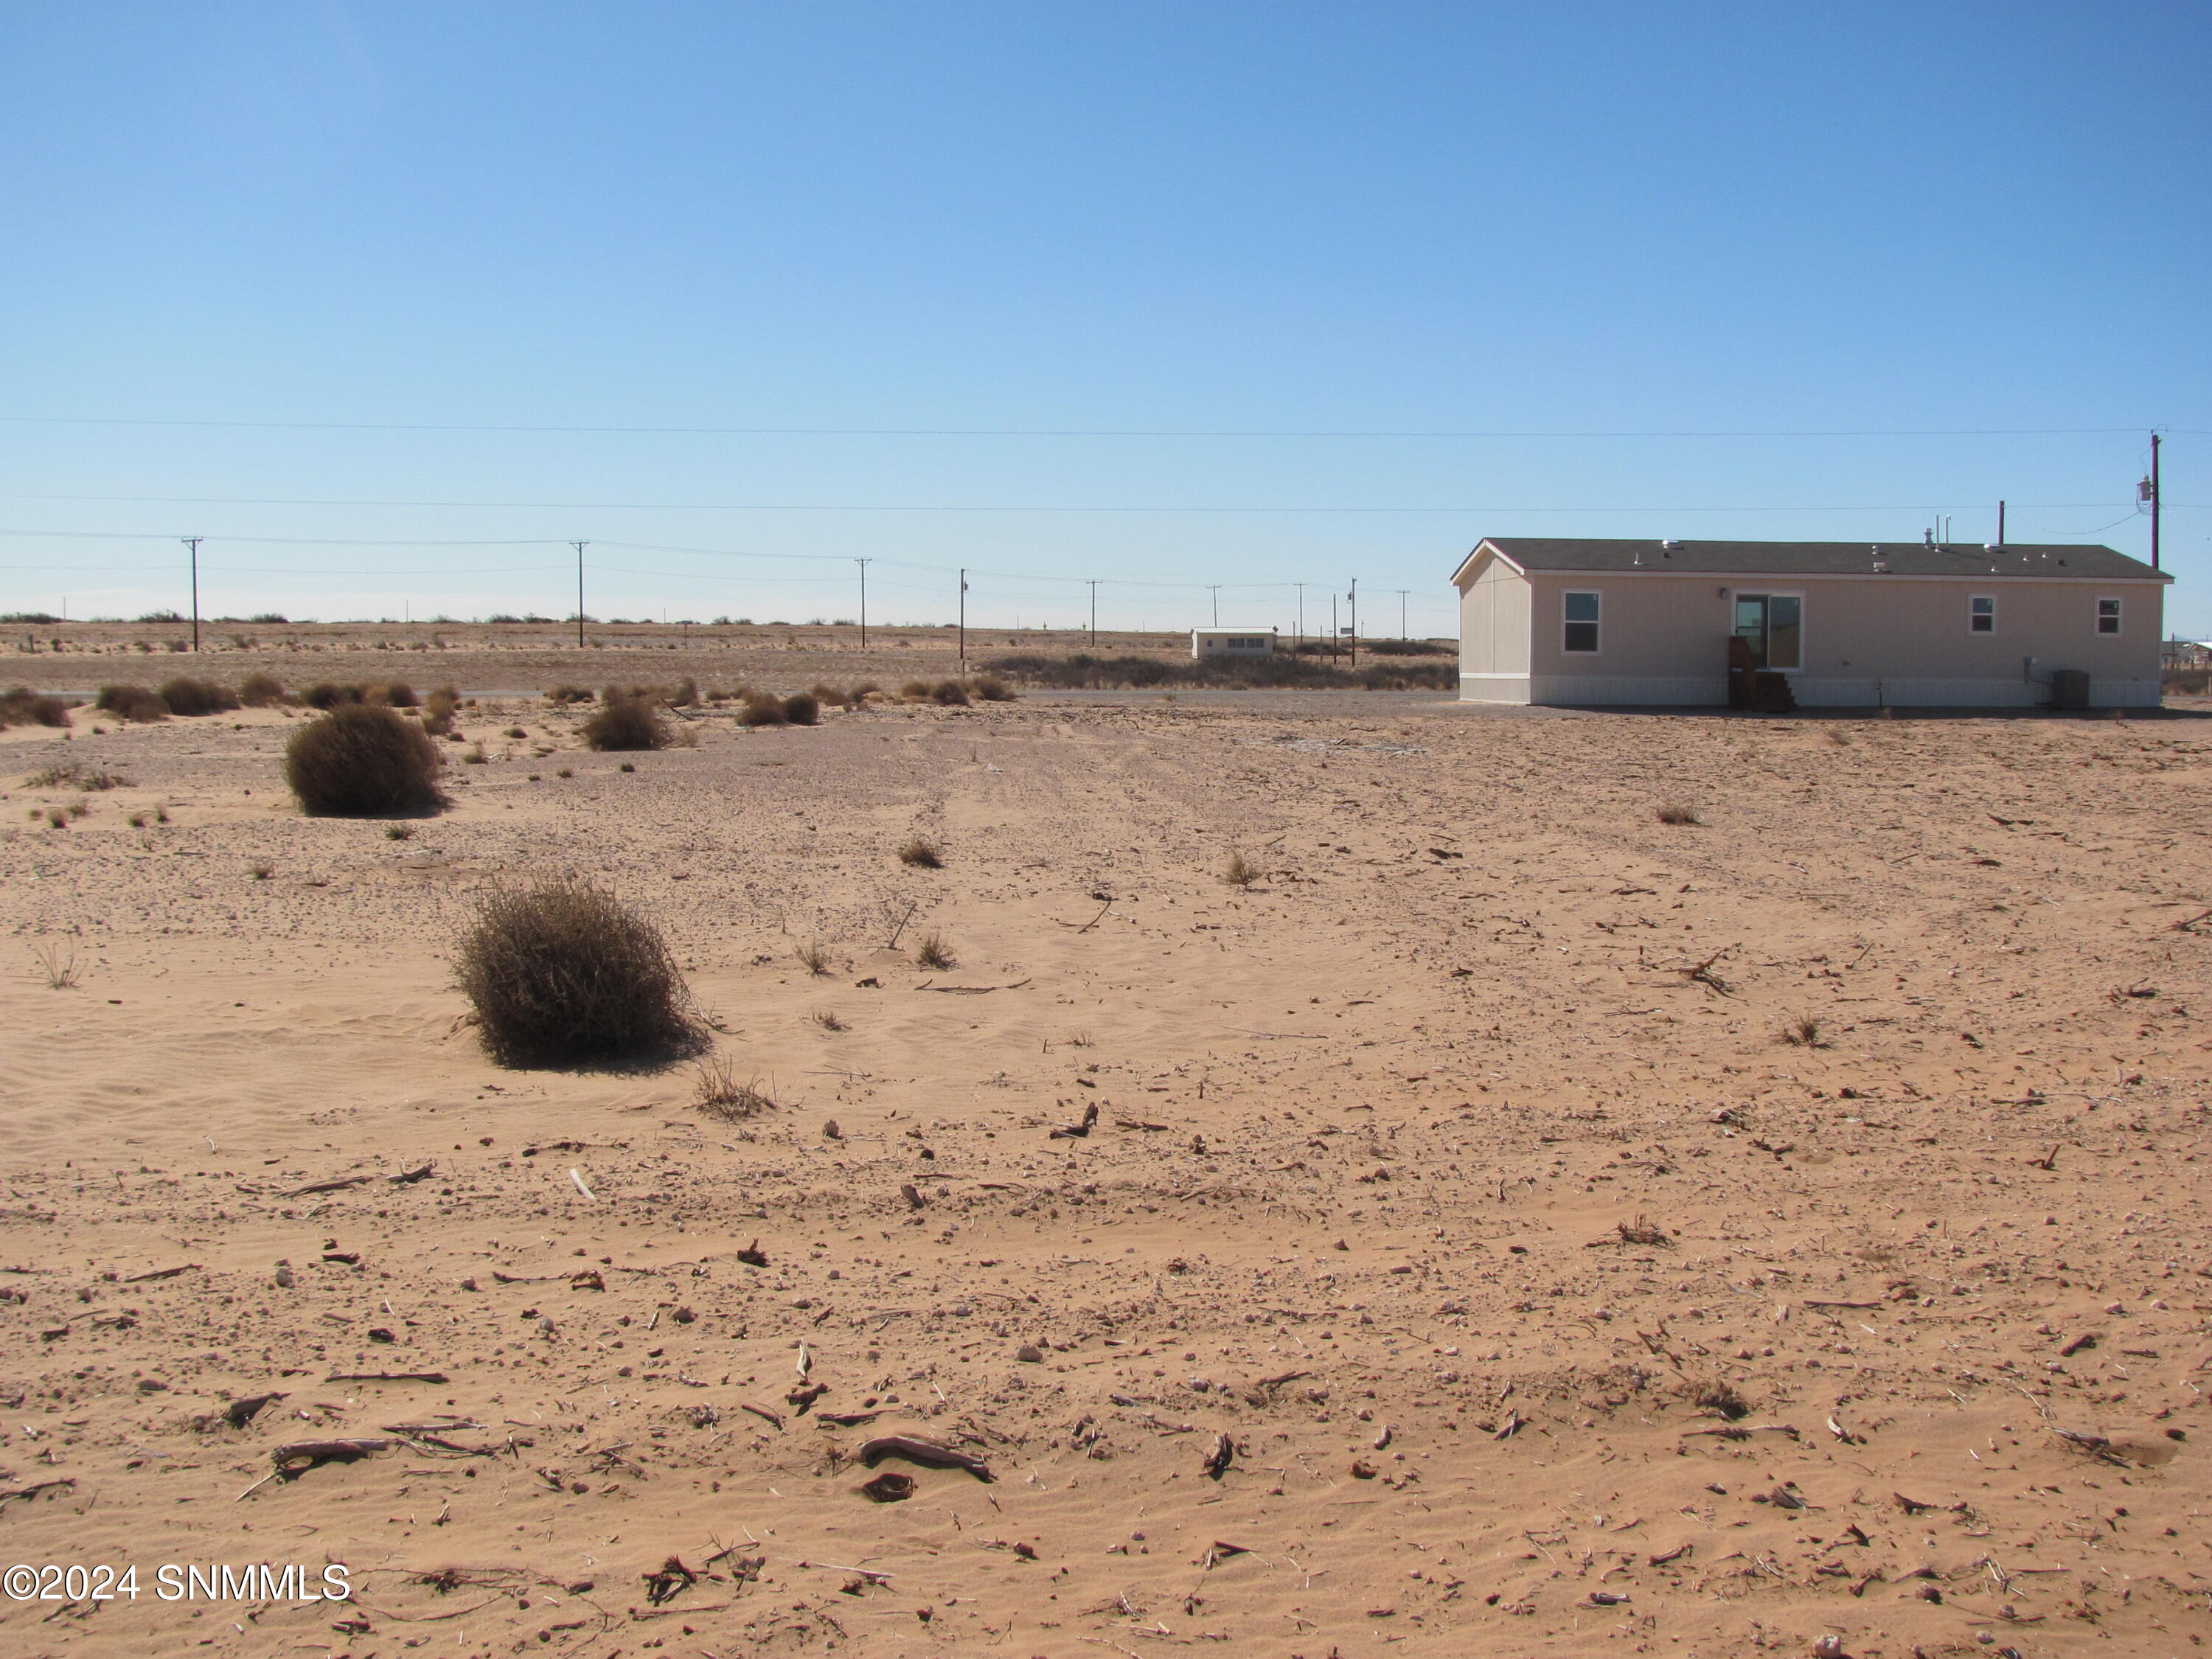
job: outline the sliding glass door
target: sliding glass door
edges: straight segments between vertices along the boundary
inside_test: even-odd
[[[1735,599],[1735,635],[1747,642],[1753,668],[1777,671],[1796,670],[1802,666],[1802,597],[1795,595],[1739,594]]]

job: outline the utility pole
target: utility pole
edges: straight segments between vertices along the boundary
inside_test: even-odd
[[[1297,591],[1297,623],[1296,645],[1303,645],[1304,613],[1303,607],[1303,589],[1306,584],[1301,581],[1292,584]]]
[[[1341,635],[1338,617],[1338,598],[1332,590],[1331,601],[1331,631],[1329,641],[1329,655],[1333,665],[1340,653]]]
[[[1357,667],[1358,632],[1357,612],[1357,578],[1352,580],[1349,598],[1350,622],[1351,628],[1349,660],[1351,666]]]
[[[2160,482],[2160,453],[2161,441],[2160,434],[2154,432],[2151,434],[2150,469],[2147,482],[2147,495],[2151,515],[2150,562],[2154,570],[2160,569],[2160,528],[2161,504]]]
[[[960,672],[965,676],[964,616],[965,594],[968,590],[964,568],[959,570],[958,621],[958,653]]]
[[[587,544],[586,540],[578,539],[571,542],[577,553],[577,643],[580,649],[585,646],[585,602],[584,550]]]
[[[1212,626],[1218,629],[1219,625],[1218,619],[1218,599],[1219,585],[1210,585],[1209,590],[1212,596]]]
[[[197,654],[200,647],[199,609],[198,592],[197,557],[198,547],[204,537],[180,538],[191,550],[191,599],[192,651]]]
[[[1097,579],[1087,579],[1090,590],[1090,620],[1089,635],[1090,647],[1094,652],[1097,647]]]
[[[2006,502],[2002,498],[1997,505],[1997,525],[1996,544],[2001,548],[2004,546],[2006,542]]]
[[[1401,641],[1408,638],[1407,617],[1407,605],[1409,590],[1396,590],[1400,594],[1401,601]]]
[[[864,652],[866,646],[866,566],[872,560],[868,557],[857,557],[854,562],[860,566],[860,647]]]

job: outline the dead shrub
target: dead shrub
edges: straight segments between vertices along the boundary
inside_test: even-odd
[[[305,811],[314,816],[370,817],[434,810],[445,803],[435,782],[444,763],[436,747],[419,728],[388,709],[346,703],[298,729],[287,744],[284,761],[285,779]]]
[[[384,686],[377,692],[375,700],[380,701],[385,706],[395,708],[416,708],[419,706],[419,700],[410,686],[404,682],[392,682]]]
[[[967,690],[958,680],[948,679],[938,683],[930,693],[931,700],[941,706],[969,706],[970,699]]]
[[[703,1035],[674,957],[658,930],[603,890],[584,881],[564,878],[525,890],[496,892],[482,902],[457,951],[457,977],[475,1009],[484,1046],[495,1060],[508,1066],[580,1064],[696,1050]]]
[[[917,680],[904,683],[900,689],[898,695],[900,701],[916,702],[924,702],[931,700],[932,688],[927,683]]]
[[[926,836],[915,833],[898,848],[897,855],[902,863],[912,867],[935,869],[944,867],[944,854],[940,847]]]
[[[748,691],[744,696],[737,718],[739,725],[748,727],[775,726],[787,724],[788,719],[783,701],[771,694]]]
[[[1652,1248],[1670,1246],[1674,1240],[1662,1228],[1639,1214],[1633,1221],[1619,1223],[1616,1229],[1620,1243]]]
[[[157,692],[138,685],[112,684],[100,687],[94,706],[97,710],[114,714],[125,721],[150,724],[169,717],[168,707]]]
[[[824,1009],[814,1011],[810,1017],[816,1024],[823,1030],[833,1032],[842,1032],[848,1029],[848,1025],[834,1011]]]
[[[854,701],[847,692],[818,681],[811,689],[811,694],[823,708],[846,708]]]
[[[788,723],[799,726],[816,726],[820,721],[820,703],[818,698],[809,693],[797,693],[786,697],[783,702],[783,710]]]
[[[25,787],[34,788],[52,788],[66,787],[96,793],[127,786],[127,780],[97,765],[79,762],[70,762],[46,768],[29,775],[25,781]]]
[[[366,700],[364,690],[361,686],[320,682],[300,694],[300,702],[305,706],[323,711],[329,711],[343,705],[364,703]]]
[[[583,723],[580,732],[587,747],[601,752],[654,750],[666,747],[669,738],[664,717],[654,700],[610,689],[600,708]]]
[[[1222,878],[1229,884],[1240,889],[1249,888],[1260,879],[1261,872],[1239,849],[1231,848],[1223,871]]]
[[[702,700],[695,678],[687,675],[679,679],[676,686],[668,693],[666,700],[668,706],[673,708],[697,707]]]
[[[797,960],[814,976],[827,976],[831,970],[831,959],[828,951],[818,942],[809,941],[796,947],[794,952]]]
[[[201,716],[234,710],[241,705],[239,697],[226,688],[210,681],[179,676],[167,682],[156,692],[173,715]]]
[[[1686,1380],[1683,1388],[1684,1395],[1696,1408],[1716,1414],[1731,1423],[1750,1414],[1753,1408],[1749,1400],[1732,1383],[1721,1377],[1710,1376]]]
[[[433,736],[445,737],[453,733],[459,705],[458,694],[453,687],[447,686],[434,689],[425,700],[421,718],[422,730]]]
[[[1657,808],[1656,813],[1656,819],[1662,824],[1674,826],[1701,826],[1703,821],[1694,808],[1682,804],[1666,804]]]
[[[710,1115],[731,1121],[739,1121],[776,1109],[777,1103],[759,1085],[757,1076],[740,1081],[733,1066],[726,1060],[711,1057],[699,1062],[695,1070],[695,1104]]]
[[[1001,678],[995,675],[986,674],[976,677],[972,683],[975,696],[982,701],[997,702],[1015,701],[1016,695]]]
[[[546,701],[559,705],[565,705],[591,702],[593,695],[583,688],[564,684],[545,693]]]
[[[0,696],[0,730],[10,726],[35,725],[50,727],[65,727],[69,725],[68,703],[59,697],[37,693],[26,686],[19,686]]]
[[[1782,1030],[1782,1042],[1790,1046],[1813,1048],[1826,1046],[1820,1041],[1821,1021],[1816,1017],[1806,1015],[1790,1021]]]
[[[933,969],[949,969],[957,964],[957,959],[950,946],[939,931],[933,929],[918,939],[915,951],[915,960],[919,966]]]
[[[239,698],[243,706],[255,708],[269,707],[281,702],[284,696],[284,689],[281,682],[270,674],[258,671],[248,674],[240,682]]]

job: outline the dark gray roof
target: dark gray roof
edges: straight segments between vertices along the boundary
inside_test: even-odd
[[[1634,571],[1790,575],[1873,575],[1877,561],[1887,567],[1887,574],[1920,576],[2172,580],[2171,575],[2101,544],[2010,543],[1991,550],[1978,544],[1942,544],[1930,547],[1917,541],[1890,543],[1682,541],[1670,547],[1656,539],[1486,538],[1482,544],[1494,547],[1524,570],[1592,573]]]

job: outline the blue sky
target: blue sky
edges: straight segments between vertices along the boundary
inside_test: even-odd
[[[1914,539],[1944,511],[1958,539],[1985,539],[2006,496],[2011,538],[2148,543],[2130,502],[2153,425],[2165,429],[2172,623],[2212,634],[2212,374],[2207,99],[2212,12],[2201,5],[1106,4],[108,3],[1,9],[0,530],[0,607],[124,614],[184,600],[178,534],[203,533],[207,608],[320,617],[571,610],[568,538],[588,538],[594,615],[843,617],[854,610],[853,557],[871,556],[873,617],[945,620],[964,563],[973,620],[1074,624],[1097,577],[1102,624],[1206,621],[1217,582],[1224,623],[1292,623],[1294,579],[1308,581],[1308,621],[1356,576],[1379,629],[1449,632],[1451,568],[1484,533]],[[1812,433],[1980,434],[1824,437],[1252,435],[1249,434]]]

